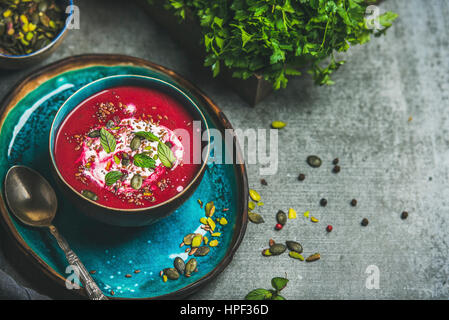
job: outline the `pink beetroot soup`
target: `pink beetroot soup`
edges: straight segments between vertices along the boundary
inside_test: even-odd
[[[148,88],[123,86],[105,90],[85,100],[70,113],[61,125],[57,134],[54,153],[56,164],[64,180],[77,191],[86,197],[106,206],[121,209],[135,209],[153,206],[172,198],[182,191],[192,181],[202,165],[186,163],[185,158],[186,153],[193,149],[193,139],[187,139],[183,136],[177,135],[176,129],[183,129],[193,138],[193,117],[177,100],[162,92]],[[186,159],[191,159],[190,154]]]

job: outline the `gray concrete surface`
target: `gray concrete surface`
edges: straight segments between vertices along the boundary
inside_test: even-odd
[[[268,128],[272,120],[288,121],[288,126],[280,132],[279,169],[277,175],[265,177],[269,186],[260,186],[259,165],[248,166],[250,186],[259,191],[266,205],[259,210],[267,222],[263,225],[249,224],[245,238],[230,266],[213,282],[193,297],[200,299],[242,299],[248,291],[258,287],[269,287],[271,277],[287,275],[290,281],[283,295],[289,299],[449,299],[448,277],[449,273],[449,202],[449,138],[448,134],[449,122],[449,44],[447,35],[449,10],[448,1],[388,0],[380,7],[398,12],[400,17],[386,37],[375,39],[368,45],[352,48],[346,56],[348,62],[334,77],[336,84],[331,87],[315,87],[308,77],[291,81],[287,89],[277,92],[252,110],[235,93],[199,72],[180,48],[138,8],[130,5],[124,10],[120,1],[82,1],[78,3],[81,10],[81,29],[72,31],[61,47],[46,63],[76,54],[89,53],[118,53],[132,55],[147,59],[175,70],[198,85],[221,107],[235,128]],[[285,255],[265,259],[260,253],[270,238],[277,240],[297,239],[303,244],[306,253],[321,252],[321,261],[308,264],[293,260]],[[276,210],[290,208],[298,210],[298,218],[279,233],[272,229]],[[4,95],[18,79],[31,71],[0,72],[0,97]],[[376,265],[380,272],[380,289],[367,289],[365,283],[368,276],[365,272],[369,265]],[[309,154],[317,154],[324,160],[323,166],[318,169],[309,168],[304,161]],[[322,220],[318,225],[303,220],[302,213],[307,210]],[[331,160],[339,156],[342,169],[338,176],[331,173]],[[7,265],[1,266],[21,281],[21,276]],[[403,209],[410,212],[409,218],[404,221],[399,218]],[[322,196],[330,202],[324,209],[318,205]],[[296,178],[301,171],[307,175],[305,182],[298,182]],[[360,227],[360,220],[365,217],[371,222],[367,227]],[[327,224],[334,225],[334,231],[328,235],[324,229]],[[355,197],[359,204],[355,209],[348,204]]]

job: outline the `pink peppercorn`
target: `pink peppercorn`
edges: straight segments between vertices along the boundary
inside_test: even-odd
[[[283,227],[283,225],[279,223],[275,225],[275,229],[277,230],[281,230]]]
[[[331,232],[333,229],[334,228],[330,225],[328,225],[326,229],[328,231],[326,232]]]

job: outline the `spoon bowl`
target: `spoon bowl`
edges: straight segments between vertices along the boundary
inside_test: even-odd
[[[7,173],[5,180],[5,192],[7,204],[15,216],[24,224],[35,227],[49,227],[56,214],[57,208],[57,198],[53,189],[47,181],[39,173],[34,170],[24,166],[13,166]]]
[[[46,179],[34,170],[25,166],[16,165],[10,168],[7,173],[4,181],[6,203],[13,214],[23,223],[29,226],[36,227],[47,227],[56,240],[61,249],[63,250],[70,265],[77,269],[77,273],[84,287],[89,298],[93,300],[107,300],[107,299],[89,274],[89,273],[79,258],[70,248],[67,242],[52,223],[57,211],[57,198],[53,189]]]

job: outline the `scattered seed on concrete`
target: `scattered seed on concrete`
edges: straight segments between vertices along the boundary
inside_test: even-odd
[[[367,218],[363,218],[365,219],[362,219],[361,224],[362,226],[366,226],[370,223],[369,222]]]
[[[320,167],[322,162],[320,158],[319,157],[315,155],[312,155],[307,157],[307,163],[312,167],[316,168]]]

